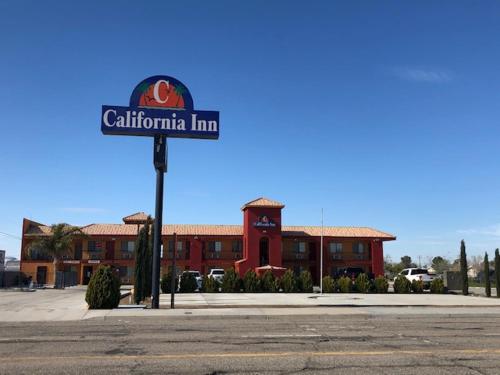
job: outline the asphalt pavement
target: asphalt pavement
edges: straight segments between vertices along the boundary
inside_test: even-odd
[[[24,322],[0,323],[0,374],[148,374],[152,373],[171,374],[425,374],[500,374],[500,314],[482,315],[478,310],[476,314],[456,315],[382,314],[346,315],[232,316],[112,317],[60,322]]]

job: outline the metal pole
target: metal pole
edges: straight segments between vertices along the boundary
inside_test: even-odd
[[[321,210],[321,229],[320,248],[320,292],[322,295],[323,291],[323,207]]]
[[[174,309],[175,291],[175,280],[177,276],[176,273],[176,249],[177,239],[177,235],[174,231],[173,238],[174,245],[173,250],[172,262],[171,268],[172,266],[171,273],[171,303],[170,305],[171,309]]]
[[[159,309],[159,302],[160,290],[159,286],[160,272],[160,262],[162,221],[163,205],[163,196],[164,174],[166,170],[166,137],[162,136],[155,136],[154,141],[154,164],[156,171],[156,198],[155,207],[154,230],[153,262],[152,277],[152,309]]]

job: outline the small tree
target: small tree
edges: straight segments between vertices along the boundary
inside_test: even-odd
[[[310,272],[306,270],[305,270],[300,273],[299,277],[300,283],[300,292],[308,293],[312,293],[313,291],[313,284],[312,277]]]
[[[260,281],[257,275],[254,270],[250,269],[245,273],[245,274],[243,278],[243,283],[244,289],[246,293],[252,293],[259,292],[260,290]]]
[[[195,292],[197,288],[197,284],[195,276],[190,272],[183,272],[181,276],[179,290],[182,293],[191,293]]]
[[[323,278],[323,292],[326,293],[334,293],[336,288],[335,284],[335,280],[330,276],[326,276],[324,277]]]
[[[349,277],[345,276],[343,276],[339,278],[337,282],[338,287],[341,293],[350,293],[352,290],[352,281]]]
[[[160,284],[162,293],[167,294],[167,293],[171,293],[171,282],[172,272],[170,267],[168,271],[168,272],[162,276]],[[177,290],[178,286],[178,279],[179,278],[175,277],[175,290]]]
[[[280,281],[281,281],[281,286],[284,292],[287,293],[292,293],[296,291],[296,285],[295,278],[294,274],[292,270],[288,269],[283,275]]]
[[[389,284],[386,278],[382,276],[377,276],[374,281],[374,286],[376,293],[387,293],[389,285]]]
[[[145,293],[146,277],[145,261],[148,243],[148,234],[143,227],[139,232],[138,238],[135,243],[135,259],[134,282],[134,300],[136,304],[138,304],[145,299],[146,295]]]
[[[356,278],[354,282],[354,287],[357,292],[364,293],[368,293],[370,289],[371,285],[371,283],[368,277],[365,273],[360,273]]]
[[[431,282],[430,287],[430,292],[434,294],[440,294],[444,293],[445,289],[444,288],[444,283],[442,279],[440,278],[436,278]]]
[[[271,271],[266,271],[263,276],[261,280],[261,290],[264,292],[269,292],[273,293],[278,291],[279,287],[277,290],[276,286],[277,286],[275,277]]]
[[[496,290],[497,298],[500,298],[500,255],[498,247],[495,252],[495,272],[496,286]]]
[[[221,286],[222,292],[226,293],[230,293],[239,292],[241,288],[241,280],[239,276],[235,271],[234,268],[230,268],[226,270],[222,280],[222,284]]]
[[[120,292],[120,281],[119,279],[112,270],[110,266],[103,266],[101,265],[91,277],[86,293],[85,299],[90,309],[111,309],[116,308],[119,304],[121,295]]]
[[[205,275],[202,280],[202,291],[206,293],[214,293],[219,291],[219,282],[211,276]]]
[[[487,252],[485,252],[484,261],[484,265],[485,285],[485,292],[487,297],[491,297],[491,287],[489,271],[489,263],[488,256]]]
[[[411,290],[415,293],[423,293],[424,287],[423,281],[421,280],[412,280],[411,285]]]
[[[460,269],[462,285],[462,294],[464,295],[468,295],[468,277],[467,270],[468,272],[466,253],[466,248],[464,240],[461,241],[460,256]]]
[[[411,283],[405,276],[401,275],[400,275],[395,278],[393,288],[394,286],[394,292],[399,294],[404,293],[410,293],[411,291]]]

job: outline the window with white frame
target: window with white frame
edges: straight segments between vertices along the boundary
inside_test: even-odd
[[[135,247],[135,241],[121,241],[121,251],[124,252],[133,252]]]
[[[295,243],[294,251],[297,253],[305,253],[306,249],[306,242],[295,242]]]
[[[353,253],[358,254],[363,254],[364,252],[364,244],[362,243],[354,243],[353,246]]]
[[[342,243],[338,243],[333,242],[329,243],[329,250],[331,254],[335,254],[342,253],[343,249],[343,245]]]

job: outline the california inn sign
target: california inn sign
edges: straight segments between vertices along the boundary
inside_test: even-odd
[[[184,138],[219,139],[219,112],[213,111],[193,110],[193,100],[189,91],[181,82],[174,78],[166,76],[153,76],[144,80],[137,85],[132,93],[129,106],[102,105],[101,128],[103,134],[113,135],[160,136]]]
[[[153,162],[156,172],[156,189],[152,273],[152,287],[151,306],[155,309],[159,308],[159,290],[162,216],[163,210],[163,176],[166,171],[167,149],[167,138],[178,138],[219,139],[219,112],[194,110],[192,97],[186,86],[176,79],[168,76],[152,76],[139,83],[133,91],[130,100],[129,106],[102,105],[101,130],[103,134],[110,135],[149,136],[154,138],[153,147]],[[174,299],[172,294],[171,303],[172,308]],[[176,275],[172,275],[172,283]]]

